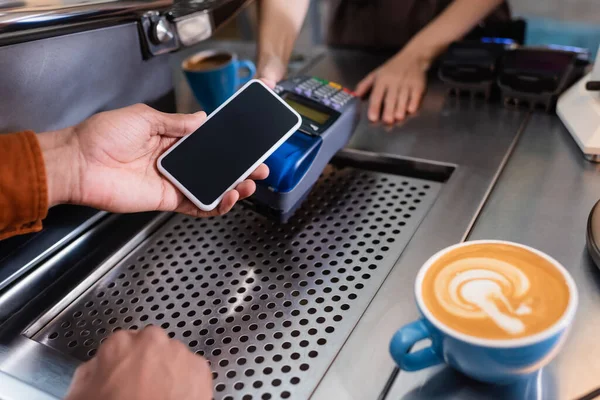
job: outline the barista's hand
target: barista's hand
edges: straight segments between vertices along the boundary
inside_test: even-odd
[[[372,72],[359,83],[356,89],[357,94],[362,97],[372,88],[368,113],[369,120],[376,123],[380,118],[386,123],[390,124],[404,119],[408,113],[416,113],[426,88],[426,72],[429,66],[429,61],[405,48],[383,65]]]
[[[80,366],[75,373],[66,400],[210,400],[212,396],[212,378],[208,363],[205,359],[190,352],[186,346],[178,341],[170,339],[159,327],[148,327],[140,331],[120,331],[112,335],[101,345],[97,354],[94,358]]]
[[[223,214],[229,211],[238,200],[250,196],[255,190],[253,179],[264,179],[268,174],[268,168],[263,164],[245,181],[226,194],[219,206],[210,213],[199,210],[159,173],[156,166],[157,158],[181,137],[195,131],[207,117],[203,112],[189,115],[161,113],[145,105],[135,105],[126,108],[97,114],[73,128],[38,135],[46,166],[50,206],[61,203],[70,203],[86,205],[113,212],[136,212],[154,210],[175,211],[196,216],[206,216]]]

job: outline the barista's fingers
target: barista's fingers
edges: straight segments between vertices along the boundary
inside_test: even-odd
[[[405,86],[400,87],[400,92],[398,98],[395,115],[396,120],[403,120],[406,115],[406,108],[410,93],[410,89]]]
[[[239,195],[239,199],[237,200],[241,200],[246,198],[250,196],[254,193],[256,189],[256,185],[253,180],[248,180],[244,181],[238,185],[235,188]]]
[[[370,121],[374,122],[378,121],[381,111],[381,104],[386,91],[386,83],[384,83],[382,79],[378,79],[375,83],[370,99],[370,102],[368,114],[368,117]]]
[[[248,179],[255,180],[262,180],[267,178],[269,174],[269,169],[267,165],[266,164],[262,164],[257,167],[257,168],[248,178]]]
[[[414,114],[418,109],[421,101],[424,94],[425,88],[423,82],[416,82],[411,89],[410,99],[408,106],[408,113]]]
[[[372,86],[374,82],[376,77],[376,74],[377,73],[373,72],[368,75],[357,85],[356,89],[356,93],[358,97],[363,97],[368,91]]]
[[[398,91],[401,89],[396,85],[390,85],[387,90],[384,103],[383,121],[388,124],[392,124],[395,122],[394,111],[395,111],[398,97]]]

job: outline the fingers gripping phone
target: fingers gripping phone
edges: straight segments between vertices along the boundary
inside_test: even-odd
[[[212,113],[198,130],[182,139],[166,151],[157,161],[158,170],[171,182],[193,203],[202,210],[210,211],[217,207],[226,192],[234,188],[245,179],[300,127],[302,117],[260,81],[253,79],[241,88],[229,99]]]

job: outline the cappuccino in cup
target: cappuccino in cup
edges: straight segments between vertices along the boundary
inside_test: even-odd
[[[390,343],[390,352],[395,362],[405,371],[415,371],[442,363],[446,363],[469,376],[484,382],[505,383],[530,375],[550,362],[562,347],[575,315],[578,301],[578,294],[574,280],[563,266],[551,257],[531,247],[511,242],[490,240],[466,242],[449,247],[432,256],[420,270],[415,283],[415,298],[422,318],[401,327],[394,335]],[[416,343],[427,339],[431,340],[431,346],[412,351]]]
[[[211,54],[204,57],[191,57],[185,60],[183,64],[183,69],[191,71],[202,71],[213,70],[221,67],[227,64],[232,61],[233,57],[230,53],[217,53],[215,54]]]
[[[428,310],[443,324],[462,333],[484,339],[510,339],[527,337],[542,332],[556,323],[565,312],[569,303],[569,289],[564,276],[549,260],[524,248],[508,244],[473,244],[444,254],[431,265],[424,277],[421,290],[424,303]]]
[[[239,60],[235,54],[218,50],[205,50],[189,57],[182,62],[182,68],[191,89],[198,102],[204,111],[209,114],[213,112],[236,92],[236,90],[252,79],[256,71],[255,65],[250,60]]]

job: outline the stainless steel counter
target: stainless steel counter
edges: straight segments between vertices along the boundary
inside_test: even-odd
[[[600,387],[600,349],[595,342],[600,324],[600,273],[585,250],[585,232],[588,215],[593,205],[600,197],[600,166],[585,161],[579,149],[558,118],[554,116],[533,114],[514,152],[468,238],[473,239],[500,239],[520,242],[542,250],[560,261],[574,277],[579,289],[580,301],[577,317],[564,349],[550,365],[528,381],[513,386],[497,387],[475,383],[446,368],[437,368],[419,373],[401,372],[387,399],[429,399],[433,398],[472,399],[488,396],[507,399],[574,399]]]
[[[600,277],[587,258],[584,248],[585,219],[600,190],[596,167],[586,163],[556,117],[537,115],[532,116],[478,100],[448,98],[442,85],[432,82],[419,114],[392,128],[368,123],[364,114],[350,145],[351,150],[377,158],[389,157],[417,165],[442,165],[453,169],[451,176],[443,185],[436,200],[380,286],[370,288],[374,294],[367,308],[357,316],[358,322],[312,393],[312,399],[370,399],[385,395],[384,389],[396,370],[387,350],[390,337],[398,327],[418,317],[413,300],[413,282],[420,265],[437,250],[467,238],[504,238],[529,244],[551,254],[572,270],[581,290],[580,314],[567,347],[553,364],[531,380],[513,386],[500,388],[473,382],[446,368],[431,369],[420,373],[399,373],[386,398],[533,398],[568,398],[585,393],[594,387],[600,364],[591,345],[594,335],[593,309],[600,296]],[[58,396],[66,390],[69,372],[76,366],[76,360],[35,340],[35,335],[14,337],[14,323],[12,329],[0,329],[0,370]],[[301,72],[322,77],[352,87],[369,71],[383,61],[386,57],[350,51],[327,51],[323,56],[316,48],[313,60]],[[178,72],[175,80],[179,93],[179,110],[188,111],[198,108]],[[24,309],[17,319],[22,329],[32,325],[39,317]],[[243,56],[252,56],[253,46],[229,43],[223,46]],[[81,286],[79,293],[72,294],[53,308],[56,316],[87,289]],[[110,264],[102,263],[103,272],[110,270],[127,252],[121,251],[114,255]],[[53,317],[49,315],[37,323],[38,328]],[[172,60],[176,67],[185,53]],[[136,236],[137,244],[144,239],[143,233]]]
[[[419,113],[402,124],[392,127],[369,123],[365,114],[351,142],[352,148],[379,153],[388,153],[407,159],[418,159],[455,165],[456,169],[442,191],[436,202],[402,254],[314,394],[314,399],[360,399],[373,398],[380,394],[394,370],[394,365],[388,354],[388,341],[398,327],[416,318],[417,313],[413,300],[413,283],[420,265],[437,250],[460,241],[465,237],[511,151],[526,120],[524,113],[506,110],[501,107],[467,99],[448,98],[444,87],[432,82]],[[329,53],[308,72],[335,81],[353,88],[363,76],[379,64],[385,58],[348,51]]]

